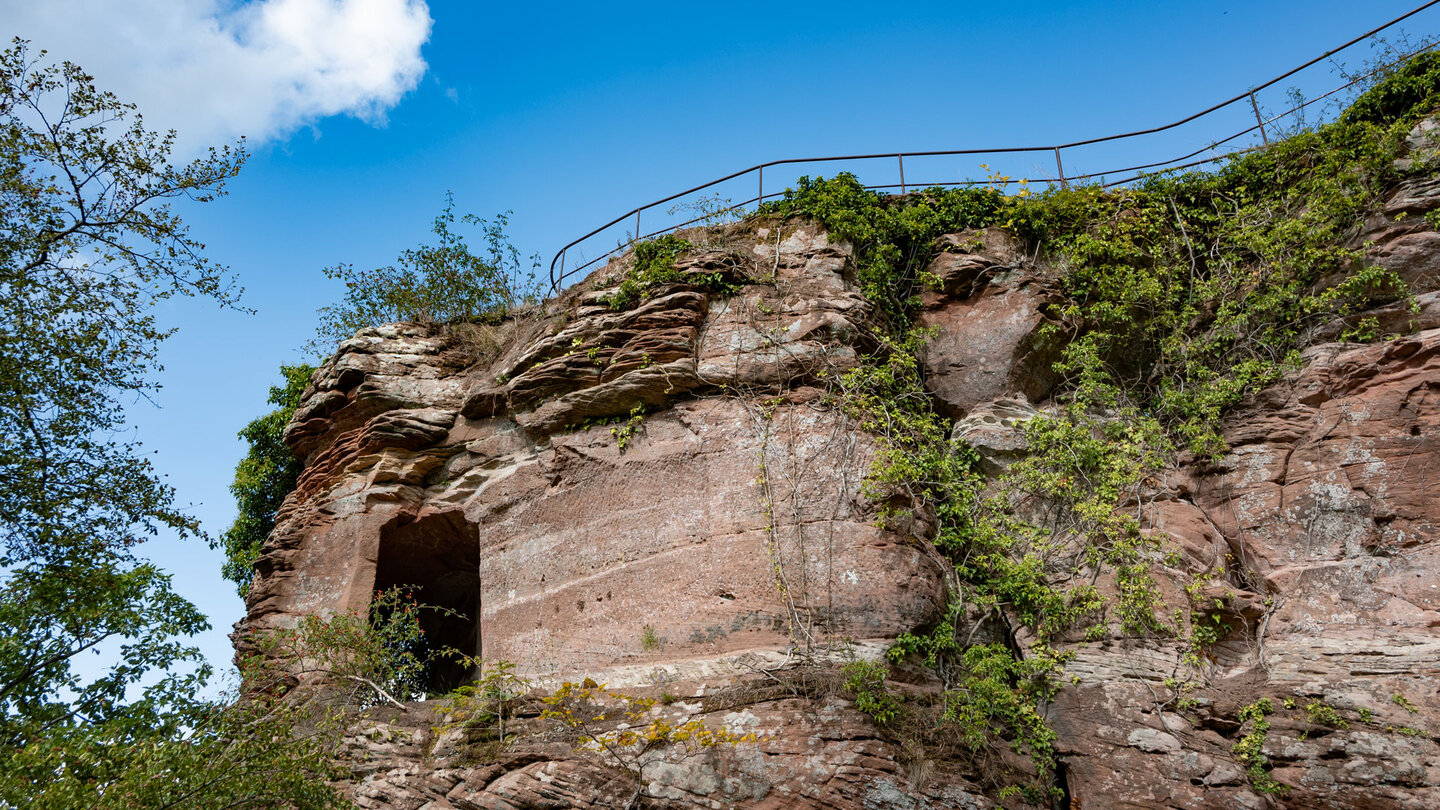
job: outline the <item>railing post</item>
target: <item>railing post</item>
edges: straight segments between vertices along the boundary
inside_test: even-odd
[[[1062,189],[1068,187],[1064,172],[1060,154],[1060,147],[1054,147],[1054,153],[1057,166],[1058,175]]]
[[[903,159],[903,155],[897,155],[897,159],[899,163],[900,184],[902,196],[906,193],[906,185],[904,176]]]
[[[763,193],[763,165],[757,169],[758,179],[758,186],[757,207],[763,203],[764,194]]]
[[[552,287],[558,292],[559,288],[565,277],[565,264],[568,248],[562,250],[560,260],[560,272],[557,278],[552,279]]]
[[[1262,136],[1263,143],[1268,146],[1268,135],[1265,129],[1264,121],[1258,108],[1258,104],[1256,100],[1255,93],[1252,91],[1249,95],[1252,105]]]
[[[636,212],[634,235],[632,242],[638,242],[640,238],[640,212],[638,209]]]

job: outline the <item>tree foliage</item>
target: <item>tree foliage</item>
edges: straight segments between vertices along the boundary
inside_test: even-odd
[[[237,500],[238,514],[233,524],[220,538],[227,558],[221,573],[235,583],[242,597],[246,595],[253,575],[253,565],[267,536],[274,527],[277,513],[285,498],[295,486],[301,465],[284,442],[283,433],[314,371],[313,365],[281,365],[284,386],[270,387],[268,402],[278,408],[248,423],[237,435],[249,444],[247,455],[238,463],[230,490]]]
[[[46,667],[27,666],[21,673],[9,654],[0,666],[12,680],[5,698],[9,712],[0,728],[0,806],[60,810],[82,807],[128,810],[135,808],[297,807],[316,810],[341,806],[323,779],[332,773],[324,741],[294,733],[313,712],[264,694],[247,701],[201,699],[195,695],[206,686],[208,671],[203,665],[178,673],[183,663],[199,661],[198,653],[174,638],[207,627],[203,615],[170,591],[168,578],[146,564],[127,570],[104,566],[79,566],[56,577],[10,579],[0,597],[0,627],[8,628],[0,647],[32,659],[34,650],[48,655]],[[121,639],[121,663],[106,677],[85,684],[67,665],[77,646]],[[139,678],[160,670],[169,670],[156,682],[134,693]],[[68,576],[73,580],[58,588],[55,580]],[[43,615],[36,608],[51,608],[52,615]]]
[[[148,132],[133,107],[96,88],[88,75],[72,64],[42,66],[19,41],[0,55],[0,198],[5,216],[0,238],[0,454],[0,564],[68,556],[80,550],[125,548],[162,526],[187,534],[196,533],[194,522],[171,507],[171,491],[160,483],[136,444],[115,439],[123,421],[120,396],[151,392],[157,344],[168,335],[149,313],[153,303],[175,295],[202,295],[231,306],[238,294],[225,270],[209,261],[168,203],[177,198],[210,201],[239,170],[245,154],[228,147],[178,169],[167,161],[173,137]]]
[[[346,805],[328,782],[347,775],[336,763],[354,710],[415,695],[415,686],[430,658],[413,652],[422,632],[417,617],[426,609],[405,592],[394,590],[377,594],[372,611],[305,617],[297,627],[260,633],[253,639],[255,651],[239,663],[243,688],[211,702],[191,696],[202,683],[201,676],[171,677],[108,714],[82,723],[54,723],[47,734],[5,752],[0,781],[0,806],[67,809],[81,807],[127,810],[134,808],[292,808],[296,810],[336,810]],[[118,613],[114,606],[102,605],[99,614]],[[311,684],[297,689],[297,681]]]
[[[202,534],[124,429],[124,403],[155,391],[158,346],[171,332],[155,323],[154,305],[175,296],[194,296],[237,307],[238,290],[226,269],[210,261],[170,204],[213,200],[245,162],[242,146],[223,148],[179,167],[169,160],[174,137],[149,131],[133,107],[101,89],[74,63],[53,64],[19,40],[0,53],[0,472],[0,806],[20,808],[133,807],[320,807],[334,804],[313,753],[290,745],[284,713],[198,699],[210,670],[183,638],[208,627],[205,617],[173,591],[169,577],[136,555],[135,546],[163,529],[188,538]]]
[[[369,270],[359,270],[347,263],[323,270],[327,277],[345,282],[345,291],[341,303],[319,309],[320,323],[317,336],[308,347],[323,354],[362,328],[393,322],[441,323],[497,320],[518,304],[539,299],[539,289],[533,271],[539,266],[539,255],[531,257],[529,268],[523,267],[518,251],[507,237],[508,213],[497,214],[492,222],[469,213],[459,216],[459,222],[479,228],[484,244],[483,254],[476,254],[462,235],[452,232],[456,222],[453,195],[447,194],[446,206],[431,224],[436,243],[402,251],[395,264]]]
[[[1370,87],[1351,104],[1341,117],[1343,123],[1356,123],[1365,122],[1383,125],[1397,122],[1403,126],[1412,124],[1427,112],[1440,105],[1440,53],[1431,51],[1419,53],[1403,62],[1397,69],[1381,72],[1383,79]]]
[[[462,655],[452,648],[435,649],[426,643],[419,615],[428,611],[453,616],[453,611],[419,602],[410,588],[398,587],[377,592],[367,610],[301,617],[296,626],[261,632],[255,639],[256,654],[249,660],[265,682],[281,679],[324,684],[331,702],[349,709],[407,700],[426,699],[425,679],[430,666],[443,659]]]

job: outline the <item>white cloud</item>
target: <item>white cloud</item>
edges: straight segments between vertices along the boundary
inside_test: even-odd
[[[387,111],[416,85],[427,69],[419,50],[429,37],[432,23],[425,0],[254,0],[242,3],[213,0],[0,0],[0,13],[10,30],[56,58],[76,62],[95,76],[99,85],[138,105],[150,129],[178,129],[182,156],[246,135],[252,146],[289,134],[326,116],[344,114],[382,125]]]

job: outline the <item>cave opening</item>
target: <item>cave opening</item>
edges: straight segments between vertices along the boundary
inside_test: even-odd
[[[457,512],[432,515],[416,520],[398,519],[382,529],[375,573],[376,592],[398,587],[408,589],[419,603],[442,609],[420,611],[419,623],[424,634],[418,654],[448,649],[476,658],[481,655],[481,590],[478,530]],[[431,661],[424,676],[423,687],[428,694],[444,694],[474,679],[474,669],[451,656],[440,656]]]

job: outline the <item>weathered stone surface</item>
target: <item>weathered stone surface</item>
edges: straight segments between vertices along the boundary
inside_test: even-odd
[[[1440,328],[1372,345],[1325,344],[1308,351],[1304,369],[1226,421],[1230,451],[1219,463],[1182,470],[1181,496],[1155,503],[1146,513],[1147,525],[1181,553],[1181,569],[1216,577],[1191,586],[1190,598],[1167,596],[1169,604],[1222,615],[1235,630],[1189,665],[1177,640],[1112,641],[1071,647],[1077,657],[1066,667],[1081,683],[1058,694],[1049,716],[1060,735],[1071,795],[1084,806],[1191,807],[1275,807],[1253,789],[1231,751],[1242,730],[1236,719],[1240,707],[1266,697],[1276,707],[1263,749],[1286,792],[1279,807],[1408,808],[1440,806],[1440,748],[1435,737],[1440,698],[1433,686],[1440,673],[1440,598],[1434,575],[1440,557],[1440,514],[1435,497],[1440,460]],[[1348,727],[1334,728],[1312,720],[1305,710],[1312,702],[1338,711]],[[1181,698],[1196,700],[1200,727],[1172,712]],[[1160,583],[1186,581],[1180,570],[1160,568]]]
[[[1425,214],[1440,208],[1440,180],[1433,176],[1419,176],[1402,181],[1387,198],[1381,211],[1369,220],[1356,245],[1364,250],[1367,262],[1394,270],[1417,292],[1428,292],[1440,288],[1440,234],[1425,220]],[[1440,120],[1428,118],[1417,124],[1407,139],[1408,154],[1397,161],[1397,166],[1408,169],[1415,162],[1434,162],[1436,155],[1436,132],[1440,130]]]
[[[1180,715],[1162,707],[1164,686],[1134,681],[1116,673],[1111,683],[1062,690],[1050,712],[1066,771],[1066,780],[1073,807],[1193,808],[1246,808],[1260,810],[1269,806],[1265,798],[1255,793],[1230,753],[1231,742],[1212,730],[1196,727]]]
[[[672,362],[638,368],[610,380],[601,379],[597,384],[560,394],[546,401],[533,411],[516,414],[516,421],[534,434],[543,435],[584,424],[587,420],[624,415],[638,405],[654,408],[662,407],[674,398],[681,396],[699,384],[693,358],[683,358]]]
[[[1045,398],[1056,379],[1051,367],[1056,356],[1040,343],[1039,329],[1049,321],[1044,309],[1055,297],[1047,280],[1033,270],[1024,269],[1020,252],[991,229],[946,237],[953,250],[986,250],[990,252],[943,252],[933,262],[927,271],[939,280],[941,293],[927,293],[918,325],[936,331],[925,344],[920,355],[927,385],[939,409],[953,418],[960,419],[978,404],[1018,395],[1034,402]],[[997,253],[1009,259],[1007,263],[989,253]]]
[[[1039,412],[1026,402],[1018,399],[1003,399],[996,401],[979,404],[970,409],[967,415],[955,423],[951,435],[952,441],[962,441],[977,451],[988,472],[997,473],[1006,465],[1024,456],[1028,446],[1024,431],[1024,424]]]
[[[531,742],[495,755],[468,741],[465,729],[447,730],[435,704],[409,704],[409,712],[383,711],[348,740],[350,767],[357,781],[348,789],[359,808],[430,808],[526,810],[611,807],[662,808],[890,808],[910,810],[989,810],[995,806],[972,784],[956,776],[934,772],[923,763],[901,764],[907,755],[876,735],[873,725],[845,699],[821,696],[749,699],[739,704],[713,697],[684,698],[653,711],[676,725],[694,719],[739,735],[754,735],[755,741],[721,745],[697,755],[661,750],[645,758],[643,789],[616,764],[561,742],[543,720],[522,720],[522,736]]]
[[[1196,479],[1196,499],[1226,536],[1243,545],[1246,561],[1276,599],[1264,644],[1264,660],[1273,680],[1339,686],[1361,678],[1377,703],[1440,667],[1440,592],[1433,580],[1440,517],[1435,510],[1434,473],[1440,462],[1440,330],[1360,348],[1318,347],[1296,379],[1232,419],[1228,435],[1234,448],[1219,469]]]
[[[861,639],[883,638],[923,622],[940,606],[940,566],[922,545],[871,526],[859,508],[855,471],[868,463],[868,449],[848,435],[839,412],[806,406],[782,407],[763,418],[734,400],[705,399],[648,417],[622,456],[608,428],[556,436],[534,466],[520,469],[465,504],[465,513],[480,535],[485,583],[486,654],[515,661],[531,673],[559,673],[660,660],[675,662],[846,635]],[[659,649],[652,654],[641,648],[645,625],[657,633]],[[788,581],[783,595],[777,592],[777,575]],[[797,466],[812,473],[793,478]]]
[[[308,611],[364,609],[377,586],[416,585],[422,599],[442,588],[472,621],[470,653],[511,660],[531,677],[607,673],[612,683],[643,681],[658,666],[674,677],[737,671],[739,657],[827,647],[844,639],[873,647],[928,622],[943,606],[943,563],[925,538],[875,527],[874,506],[858,493],[873,452],[873,439],[856,432],[844,412],[807,385],[850,368],[871,309],[850,286],[850,252],[811,223],[773,223],[736,251],[703,254],[686,265],[695,271],[731,273],[745,255],[762,278],[723,298],[683,283],[657,288],[635,308],[618,312],[605,305],[606,288],[589,281],[529,322],[509,324],[486,353],[466,352],[465,337],[407,325],[369,330],[345,344],[317,376],[288,437],[308,463],[259,565],[245,630],[287,622]],[[459,556],[440,552],[447,545],[469,550]],[[631,420],[638,405],[654,412]],[[620,421],[580,428],[608,416]]]
[[[937,242],[940,252],[926,270],[937,282],[939,289],[926,291],[924,301],[926,307],[933,307],[947,297],[965,298],[977,292],[992,276],[1023,267],[1026,257],[1021,245],[1010,235],[999,228],[972,229],[942,236]]]
[[[739,294],[713,302],[697,351],[697,379],[706,386],[756,392],[781,391],[824,375],[837,375],[855,367],[857,344],[867,324],[872,308],[849,283],[851,255],[849,245],[831,243],[824,232],[809,224],[794,228],[762,227],[755,235],[753,249],[757,270],[771,283],[746,286]]]
[[[285,439],[300,457],[307,458],[330,442],[379,413],[400,408],[432,408],[457,410],[461,403],[462,380],[454,376],[466,366],[466,356],[442,330],[400,323],[367,329],[340,346],[333,357],[316,372],[307,395],[286,430]]]
[[[1418,122],[1405,139],[1403,146],[1404,154],[1393,163],[1397,169],[1408,170],[1419,164],[1433,163],[1440,155],[1440,118],[1428,117]]]
[[[1393,270],[1413,288],[1421,290],[1434,289],[1440,281],[1440,232],[1425,230],[1395,229],[1381,234],[1368,254],[1374,264]]]
[[[550,404],[569,393],[608,383],[653,366],[689,358],[693,363],[695,337],[709,303],[704,292],[674,284],[668,291],[660,291],[630,311],[614,312],[603,306],[590,307],[587,315],[578,318],[526,349],[517,362],[501,373],[511,378],[507,386],[509,403],[517,410],[528,410],[542,403]]]
[[[829,396],[828,383],[857,364],[873,311],[853,287],[852,248],[806,222],[731,228],[682,272],[723,274],[740,288],[725,296],[687,282],[660,287],[631,311],[615,312],[604,302],[626,268],[623,257],[550,304],[477,335],[405,325],[363,331],[322,368],[286,436],[306,466],[263,553],[240,633],[289,623],[302,613],[365,609],[375,589],[405,583],[468,618],[429,629],[467,652],[510,660],[543,685],[590,675],[616,686],[653,686],[687,696],[660,710],[759,734],[758,743],[657,763],[635,807],[991,808],[953,762],[932,763],[887,741],[840,693],[771,695],[721,707],[713,694],[800,658],[824,665],[844,639],[864,658],[941,615],[945,566],[932,548],[924,509],[906,526],[877,529],[875,505],[859,491],[877,446]],[[1225,456],[1176,465],[1127,506],[1161,547],[1150,563],[1168,632],[1135,638],[1108,616],[1092,638],[1060,637],[1053,647],[1067,656],[1064,687],[1046,704],[1071,808],[1426,808],[1440,806],[1440,585],[1440,294],[1433,291],[1440,246],[1421,215],[1436,208],[1440,186],[1427,180],[1398,187],[1355,244],[1420,288],[1416,311],[1399,302],[1314,327],[1311,338],[1336,341],[1369,319],[1391,340],[1367,345],[1331,341],[1308,350],[1302,368],[1227,417]],[[997,231],[949,235],[919,318],[937,330],[923,357],[926,386],[992,475],[1025,454],[1024,422],[1048,408],[1050,350],[1035,341],[1053,294],[1049,277]],[[443,728],[433,703],[381,717],[351,740],[356,805],[377,808],[551,808],[627,806],[636,783],[621,771],[553,736],[531,712],[525,743],[483,752]],[[1259,794],[1233,748],[1255,725],[1239,722],[1241,708],[1266,698],[1274,704],[1262,750],[1284,795]],[[1224,628],[1217,643],[1193,647],[1183,634],[1191,618]],[[1020,632],[993,638],[1029,652],[1036,639]],[[1102,593],[1116,593],[1114,571],[1095,579]]]

